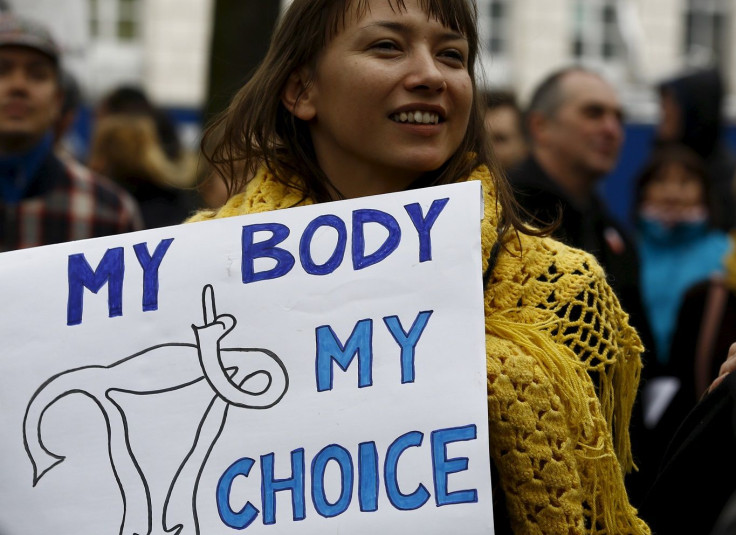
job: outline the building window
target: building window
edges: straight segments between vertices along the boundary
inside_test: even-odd
[[[138,40],[140,32],[140,14],[141,0],[90,0],[90,33],[93,39],[123,42],[130,42]]]
[[[575,59],[582,62],[603,63],[616,63],[624,57],[624,49],[619,24],[616,0],[575,0],[573,4],[574,9],[573,20],[572,54]]]
[[[685,12],[685,28],[683,52],[693,62],[703,64],[714,64],[724,69],[728,64],[728,31],[731,13],[730,0],[687,0]]]
[[[511,36],[513,0],[477,0],[478,10],[478,20],[479,38],[483,46],[480,58],[486,83],[496,86],[505,87],[512,83],[512,66],[510,60],[510,56],[512,52]]]
[[[488,3],[488,41],[487,45],[488,49],[491,55],[504,54],[508,53],[508,39],[509,17],[509,0],[490,0]]]

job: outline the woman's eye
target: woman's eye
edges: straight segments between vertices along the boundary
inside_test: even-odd
[[[396,43],[389,41],[381,41],[372,45],[372,48],[382,51],[395,51],[399,49]]]
[[[464,54],[460,51],[455,49],[450,49],[442,52],[441,56],[454,62],[464,65],[465,63],[465,58]]]

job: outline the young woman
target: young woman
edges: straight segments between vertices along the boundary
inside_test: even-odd
[[[266,59],[211,130],[221,136],[207,157],[232,189],[230,199],[221,209],[197,214],[195,221],[468,180],[481,180],[486,197],[482,236],[484,266],[490,450],[494,466],[497,534],[509,527],[516,533],[649,533],[628,501],[622,475],[633,466],[627,428],[639,377],[641,345],[593,257],[545,238],[520,222],[507,185],[488,151],[474,71],[478,52],[475,6],[468,0],[295,0],[276,29]]]

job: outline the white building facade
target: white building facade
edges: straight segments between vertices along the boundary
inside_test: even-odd
[[[485,48],[482,61],[487,85],[514,89],[523,103],[536,83],[547,73],[559,67],[578,62],[603,71],[620,90],[631,119],[643,122],[656,121],[657,107],[653,87],[657,82],[689,65],[716,64],[722,69],[729,95],[727,111],[732,119],[736,114],[736,0],[478,0],[483,40]],[[208,67],[214,0],[8,0],[12,9],[39,18],[52,26],[66,51],[67,65],[81,80],[92,101],[120,83],[140,84],[157,104],[171,108],[198,110],[206,100]]]
[[[566,65],[581,63],[603,72],[621,92],[631,119],[645,122],[655,120],[658,112],[653,87],[660,81],[688,67],[716,65],[721,69],[729,96],[728,115],[735,118],[734,95],[736,91],[736,0],[482,0],[479,4],[486,53],[483,60],[487,85],[505,87],[515,90],[523,103],[533,88],[547,73]]]
[[[141,86],[157,104],[171,108],[200,109],[206,97],[210,42],[215,0],[7,0],[12,10],[39,19],[51,27],[65,52],[65,64],[79,79],[92,102],[120,84],[135,84]]]

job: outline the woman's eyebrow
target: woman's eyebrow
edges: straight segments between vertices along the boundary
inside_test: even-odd
[[[382,28],[394,31],[398,33],[410,33],[412,30],[411,26],[400,22],[392,21],[375,21],[362,26],[362,29],[368,29],[376,27]],[[441,40],[445,41],[454,40],[467,40],[463,34],[452,30],[445,30],[441,36]]]

